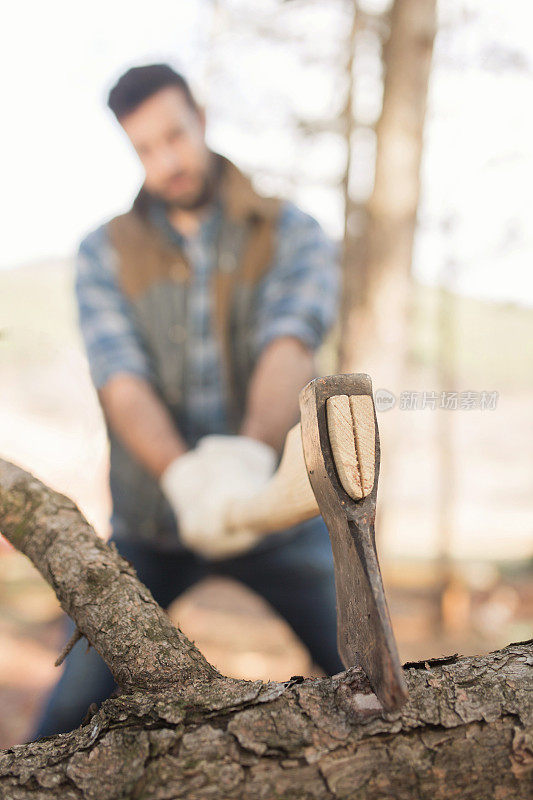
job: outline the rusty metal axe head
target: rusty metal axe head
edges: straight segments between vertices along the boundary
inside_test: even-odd
[[[337,630],[339,654],[346,668],[357,665],[364,670],[376,695],[386,710],[395,710],[407,700],[407,692],[392,630],[376,551],[374,527],[380,455],[378,428],[373,401],[371,378],[365,374],[337,374],[311,380],[300,393],[301,426],[304,455],[310,482],[330,536],[334,561],[337,604]]]

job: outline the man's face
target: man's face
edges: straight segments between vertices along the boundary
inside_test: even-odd
[[[170,205],[185,209],[194,209],[205,202],[210,175],[210,153],[205,141],[205,120],[202,112],[191,107],[180,89],[176,87],[168,87],[159,91],[144,101],[140,106],[119,121],[132,143],[145,169],[145,187],[151,194],[160,198]]]

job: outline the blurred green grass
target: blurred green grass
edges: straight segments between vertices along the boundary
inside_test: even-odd
[[[439,326],[440,304],[444,302],[451,317],[447,324],[451,337],[453,369],[460,389],[501,390],[527,390],[533,387],[533,309],[510,303],[501,303],[479,300],[454,294],[444,294],[444,290],[414,283],[411,301],[411,322],[409,362],[415,368],[427,369],[439,361]]]

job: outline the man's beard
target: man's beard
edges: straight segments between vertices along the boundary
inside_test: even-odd
[[[209,158],[207,170],[203,177],[202,184],[199,191],[193,196],[178,198],[168,199],[168,197],[161,197],[168,209],[172,210],[195,211],[207,206],[214,198],[218,185],[219,175],[219,171],[213,158]]]

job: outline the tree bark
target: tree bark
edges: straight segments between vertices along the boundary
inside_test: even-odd
[[[0,461],[0,531],[29,557],[54,588],[62,604],[82,632],[108,663],[120,686],[118,695],[108,700],[77,731],[9,749],[0,754],[0,798],[118,800],[125,797],[146,800],[228,798],[354,798],[375,799],[448,798],[529,798],[533,789],[533,705],[531,701],[533,642],[517,643],[484,657],[448,658],[403,666],[411,700],[399,713],[384,714],[361,671],[354,667],[333,677],[272,682],[236,680],[223,677],[171,623],[125,561],[95,535],[74,504],[13,465]]]
[[[436,24],[436,0],[395,0],[390,14],[390,34],[383,51],[384,81],[382,113],[376,127],[376,156],[374,185],[371,197],[363,208],[347,199],[347,221],[344,248],[344,282],[340,363],[344,371],[367,372],[374,376],[378,386],[396,391],[401,376],[405,353],[407,305],[413,244],[420,188],[419,175],[422,154],[427,92]]]
[[[133,568],[98,537],[70,499],[50,490],[32,476],[13,465],[0,461],[0,517],[2,534],[18,549],[27,555],[56,593],[63,608],[76,623],[78,628],[107,663],[118,685],[126,691],[132,687],[153,690],[171,683],[190,684],[193,680],[208,681],[222,677],[172,623],[147,590],[137,579]]]

